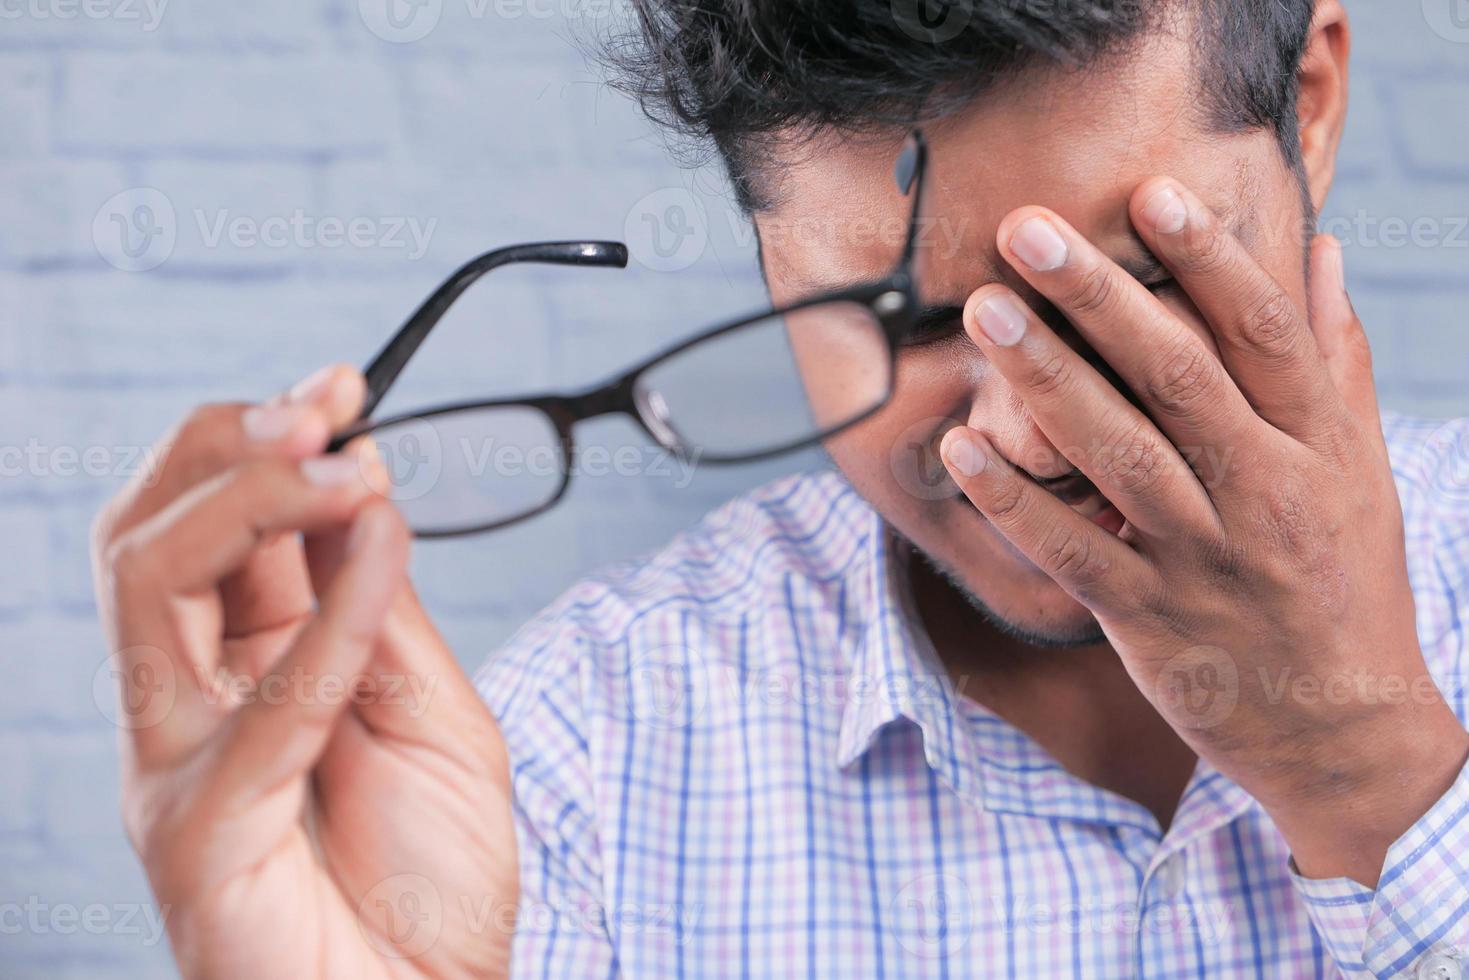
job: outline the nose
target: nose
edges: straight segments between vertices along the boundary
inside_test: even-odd
[[[1018,393],[999,378],[995,378],[993,385],[974,402],[968,425],[984,434],[1003,457],[1013,465],[1042,480],[1058,478],[1074,472],[1076,468],[1047,437],[1036,424]]]

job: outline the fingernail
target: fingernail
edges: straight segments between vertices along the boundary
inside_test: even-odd
[[[241,425],[247,437],[254,441],[263,442],[272,441],[282,438],[291,432],[303,417],[303,411],[297,407],[288,405],[268,404],[261,406],[256,406],[246,410],[241,417]]]
[[[287,401],[294,403],[315,402],[327,392],[334,374],[334,365],[328,365],[317,370],[291,388],[287,394]]]
[[[956,436],[950,443],[947,456],[951,465],[966,478],[971,478],[982,472],[986,464],[986,460],[982,451],[972,438],[967,435]]]
[[[976,309],[975,316],[982,331],[994,344],[1004,347],[1012,346],[1020,340],[1024,334],[1027,322],[1026,313],[1013,298],[1005,294],[999,294],[985,299]]]
[[[1063,266],[1068,259],[1069,249],[1066,242],[1050,222],[1041,217],[1033,217],[1021,224],[1012,237],[1011,249],[1028,267],[1037,272],[1053,271]]]
[[[1154,226],[1158,233],[1166,235],[1176,234],[1184,229],[1188,219],[1187,207],[1178,193],[1172,187],[1166,186],[1153,193],[1142,209],[1142,217]]]
[[[341,486],[355,482],[363,482],[359,461],[355,457],[339,454],[306,458],[300,463],[300,471],[306,480],[315,485],[325,487]]]

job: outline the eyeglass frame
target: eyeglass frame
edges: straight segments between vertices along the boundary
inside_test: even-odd
[[[493,531],[524,521],[547,511],[563,498],[571,482],[575,424],[603,415],[628,414],[657,445],[683,459],[719,465],[760,461],[817,444],[869,418],[891,400],[896,381],[897,356],[903,337],[912,329],[919,311],[914,268],[917,240],[922,221],[927,149],[921,129],[909,132],[893,171],[900,192],[913,196],[902,254],[891,272],[882,278],[822,293],[721,323],[663,349],[603,383],[577,391],[545,393],[497,399],[453,402],[375,420],[370,417],[426,338],[456,300],[485,274],[506,264],[526,263],[626,268],[629,252],[623,243],[605,241],[524,243],[493,250],[470,260],[448,277],[415,311],[364,370],[366,395],[357,419],[331,439],[326,451],[338,452],[350,441],[380,429],[458,412],[523,407],[537,411],[552,423],[560,443],[561,481],[553,495],[532,510],[485,524],[442,529],[412,529],[415,538],[449,538]],[[888,349],[889,384],[881,400],[857,416],[815,434],[778,447],[753,452],[709,454],[687,444],[637,389],[638,380],[649,370],[692,347],[755,323],[816,306],[843,302],[863,305],[880,324]]]

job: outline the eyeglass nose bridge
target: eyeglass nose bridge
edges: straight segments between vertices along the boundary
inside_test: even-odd
[[[642,384],[640,375],[626,377],[611,385],[583,392],[565,399],[564,406],[572,421],[581,421],[609,414],[625,414],[630,416],[657,442],[665,448],[677,452],[686,450],[685,442],[670,423],[667,405],[658,391]]]
[[[639,384],[632,389],[632,396],[638,410],[636,415],[655,439],[666,448],[683,453],[686,447],[684,441],[673,428],[668,417],[668,408],[660,392]]]

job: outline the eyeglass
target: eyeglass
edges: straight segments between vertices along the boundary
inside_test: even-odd
[[[893,169],[899,191],[912,199],[902,253],[892,272],[877,280],[813,296],[712,327],[659,352],[603,384],[578,391],[445,404],[376,420],[369,418],[432,329],[475,282],[495,268],[514,263],[625,268],[629,255],[624,244],[602,241],[521,244],[492,251],[465,264],[436,289],[365,369],[367,393],[359,419],[332,439],[329,452],[369,434],[388,466],[390,493],[416,537],[439,538],[496,530],[535,516],[556,504],[569,486],[575,455],[572,431],[577,422],[609,414],[628,414],[662,448],[693,463],[728,464],[766,459],[826,440],[872,415],[892,397],[898,348],[919,314],[913,265],[922,205],[926,147],[920,130],[909,133]]]

